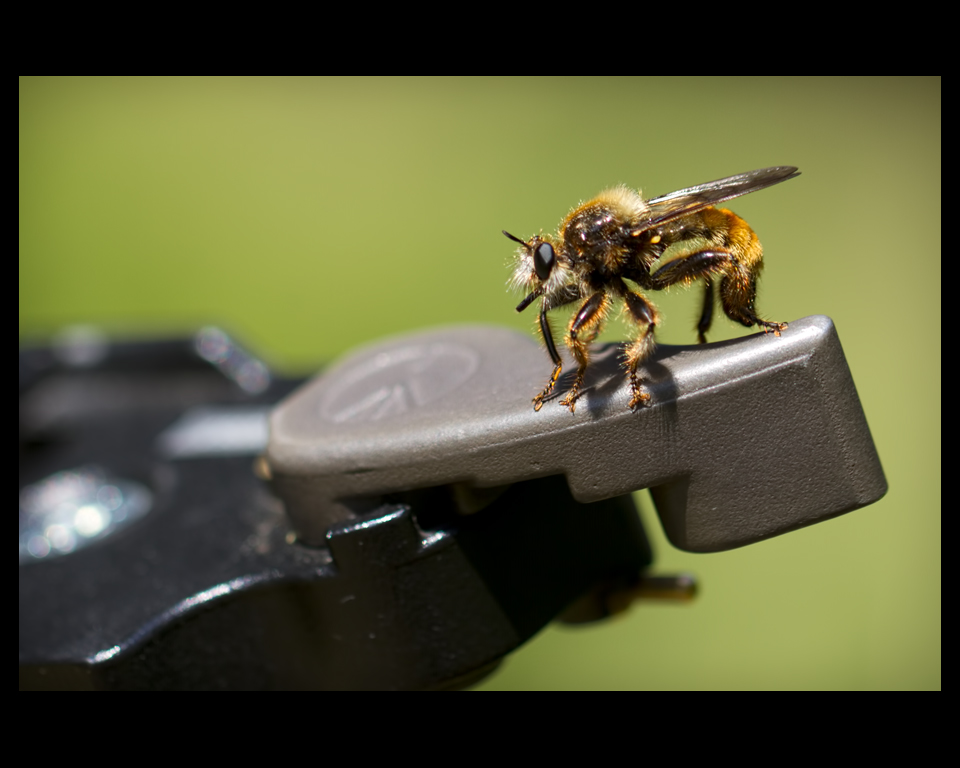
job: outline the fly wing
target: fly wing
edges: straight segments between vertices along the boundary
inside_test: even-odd
[[[648,230],[670,221],[720,203],[779,183],[799,175],[798,168],[790,166],[778,166],[753,171],[728,177],[677,191],[646,201],[648,208],[646,214],[632,231],[639,232]]]

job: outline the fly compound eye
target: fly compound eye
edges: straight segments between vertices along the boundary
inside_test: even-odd
[[[542,281],[546,281],[549,277],[555,264],[555,255],[553,247],[549,243],[543,242],[534,250],[533,257],[534,267],[538,278]]]

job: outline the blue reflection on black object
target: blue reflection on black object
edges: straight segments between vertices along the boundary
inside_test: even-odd
[[[152,493],[140,483],[107,476],[100,468],[87,466],[58,472],[21,490],[19,500],[19,560],[20,564],[69,554],[97,541],[102,540],[146,515],[152,505]]]

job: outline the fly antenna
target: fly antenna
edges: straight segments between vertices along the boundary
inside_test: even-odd
[[[529,249],[530,247],[529,243],[528,243],[502,229],[502,233],[508,238],[524,246]]]

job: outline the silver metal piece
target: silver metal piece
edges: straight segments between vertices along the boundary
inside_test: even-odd
[[[639,582],[628,586],[600,584],[568,606],[558,618],[561,622],[574,625],[595,622],[626,612],[638,601],[651,601],[674,603],[691,603],[697,595],[697,579],[691,574],[653,574],[648,572],[640,575]]]
[[[573,377],[568,369],[539,413],[530,404],[550,369],[546,356],[530,337],[497,327],[454,327],[388,340],[360,349],[287,398],[272,412],[267,457],[274,482],[303,541],[321,544],[329,526],[371,508],[384,493],[450,484],[487,488],[563,473],[576,500],[587,503],[649,487],[668,538],[679,548],[692,551],[718,551],[752,543],[868,505],[883,496],[887,486],[835,328],[829,317],[815,316],[792,322],[781,336],[763,334],[700,346],[661,346],[640,370],[653,404],[635,411],[627,407],[632,394],[621,364],[622,344],[597,347],[575,415],[559,404]]]
[[[256,395],[262,393],[269,387],[271,380],[269,369],[263,362],[252,356],[238,345],[221,329],[210,326],[202,329],[196,334],[194,345],[198,355],[219,369],[225,376],[233,381],[247,393]]]
[[[259,405],[233,405],[229,406],[201,406],[189,410],[157,437],[157,446],[162,456],[171,459],[187,459],[217,456],[256,455],[264,450],[267,442],[269,406]]]
[[[673,602],[690,602],[696,597],[698,588],[695,576],[686,573],[672,575],[662,574],[643,574],[638,584],[632,591],[632,599],[651,600]]]

